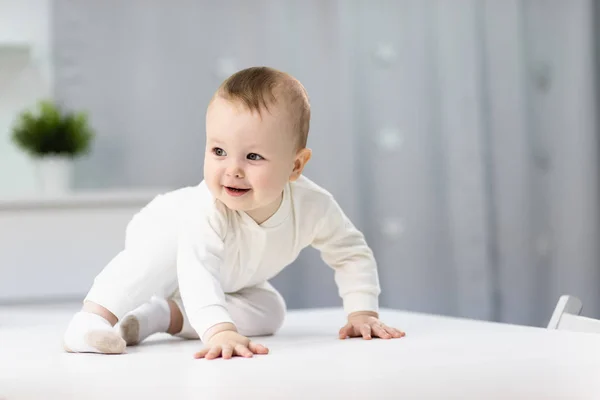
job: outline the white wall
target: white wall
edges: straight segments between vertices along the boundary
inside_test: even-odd
[[[0,0],[0,197],[32,193],[35,186],[35,171],[31,160],[10,142],[10,129],[18,112],[35,104],[39,99],[51,96],[52,92],[51,39],[50,30],[51,0]]]

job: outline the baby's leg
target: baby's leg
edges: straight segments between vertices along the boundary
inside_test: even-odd
[[[172,300],[168,300],[158,297],[153,297],[150,302],[146,303],[124,316],[119,326],[120,335],[126,342],[128,346],[137,345],[148,337],[156,333],[167,333],[176,334],[181,330],[183,323],[183,316],[177,304]]]
[[[252,287],[245,288],[236,293],[226,294],[227,308],[240,334],[250,337],[253,336],[272,335],[281,327],[285,319],[286,307],[284,299],[271,284],[266,282]],[[175,333],[181,337],[189,339],[199,339],[198,334],[190,325],[178,292],[171,299],[177,304],[183,318],[183,323],[181,329]]]
[[[95,279],[92,287],[85,299],[83,309],[74,316],[64,335],[64,348],[70,352],[123,353],[126,343],[114,329],[113,325],[127,313],[150,300],[153,295],[165,297],[166,293],[172,293],[176,285],[176,269],[177,237],[174,221],[167,218],[168,214],[159,200],[154,200],[151,204],[137,214],[128,225],[126,233],[125,247],[101,272]]]

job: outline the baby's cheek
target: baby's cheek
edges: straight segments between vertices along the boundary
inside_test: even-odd
[[[261,188],[265,192],[269,193],[278,191],[282,186],[282,180],[281,175],[277,170],[268,169],[270,170],[261,171],[256,177],[255,185]]]
[[[204,178],[210,190],[214,192],[220,188],[220,176],[217,169],[213,168],[207,168],[204,172]]]
[[[215,168],[209,160],[205,161],[203,172],[204,174],[204,179],[207,181],[212,181],[216,178],[213,177],[216,175],[215,170]]]
[[[264,173],[260,173],[255,176],[253,184],[256,188],[260,188],[263,191],[268,191],[269,187],[269,175]]]

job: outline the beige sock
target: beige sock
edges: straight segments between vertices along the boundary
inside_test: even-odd
[[[114,354],[120,354],[124,352],[126,346],[125,342],[114,329],[109,322],[99,315],[87,312],[81,311],[74,315],[63,337],[63,344],[66,351],[74,353],[91,353]]]
[[[156,333],[162,333],[167,332],[170,322],[170,308],[167,300],[157,297],[152,297],[151,301],[146,303],[124,316],[119,326],[119,330],[122,338],[126,341],[127,345],[135,345],[141,342],[149,336]]]

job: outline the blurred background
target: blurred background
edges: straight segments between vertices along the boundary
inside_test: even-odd
[[[95,276],[123,245],[124,228],[130,217],[158,193],[202,181],[205,109],[216,87],[231,73],[249,66],[268,65],[291,73],[305,85],[311,98],[313,118],[308,142],[314,153],[305,174],[334,194],[351,219],[365,234],[379,262],[382,307],[545,327],[561,293],[581,297],[586,316],[600,317],[598,87],[599,11],[594,0],[170,0],[85,0],[0,0],[0,303],[45,303],[83,298]],[[41,188],[40,164],[10,141],[16,115],[49,97],[66,109],[85,111],[96,134],[89,153],[72,161],[68,191],[49,193]],[[273,282],[292,308],[341,306],[331,269],[309,248]]]

